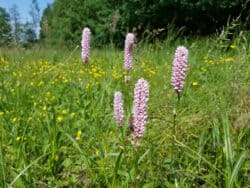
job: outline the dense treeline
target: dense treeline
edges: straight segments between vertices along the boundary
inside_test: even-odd
[[[70,1],[64,0],[55,0],[53,4],[49,5],[44,11],[41,20],[39,17],[39,9],[37,0],[32,0],[30,15],[32,19],[31,23],[20,24],[18,21],[18,7],[13,6],[10,13],[0,7],[0,21],[1,25],[0,30],[0,46],[11,42],[15,44],[32,43],[37,41],[36,33],[39,21],[41,26],[40,35],[40,42],[51,45],[58,45],[73,46],[80,43],[82,28],[87,27],[91,28],[93,44],[99,46],[110,42],[120,46],[123,45],[123,41],[124,37],[127,32],[134,32],[137,36],[137,40],[144,37],[153,38],[164,38],[168,33],[169,26],[176,29],[177,33],[181,34],[196,35],[208,35],[220,30],[230,21],[237,19],[237,28],[234,27],[236,33],[242,30],[250,28],[250,0],[151,0],[74,0]]]
[[[183,34],[192,34],[205,35],[213,33],[226,24],[229,18],[233,19],[240,15],[240,21],[246,23],[248,19],[250,4],[243,0],[222,0],[218,1],[214,0],[76,0],[68,2],[67,0],[55,0],[54,4],[47,7],[44,12],[41,23],[41,38],[45,40],[53,43],[71,45],[79,43],[83,27],[89,27],[93,34],[96,45],[105,44],[109,42],[113,42],[117,44],[123,39],[126,32],[135,32],[138,38],[143,36],[156,35],[163,38],[167,33],[167,26],[170,24],[174,25],[176,29],[182,28]],[[250,27],[246,25],[245,28]]]

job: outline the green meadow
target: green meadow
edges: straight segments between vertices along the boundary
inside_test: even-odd
[[[91,47],[89,64],[83,64],[81,60],[81,49],[77,46],[69,50],[51,49],[36,47],[26,50],[21,48],[9,49],[0,48],[0,187],[6,188],[11,187],[110,187],[114,188],[123,187],[141,187],[145,188],[162,187],[174,187],[178,188],[189,187],[237,188],[250,187],[250,111],[250,52],[249,43],[243,38],[235,38],[225,51],[216,38],[192,39],[188,38],[175,40],[171,38],[161,41],[157,41],[152,44],[144,42],[138,43],[134,50],[133,69],[127,73],[124,69],[124,51],[110,46],[102,49]],[[135,147],[131,144],[133,140],[129,122],[131,116],[135,83],[141,78],[146,79],[149,83],[148,119],[144,134],[140,141],[140,147]],[[180,101],[170,82],[172,67],[175,50],[180,45],[184,45],[189,51],[188,66],[185,83]],[[115,90],[122,92],[124,100],[125,116],[125,122],[121,127],[116,124],[113,113],[113,99]],[[129,82],[125,84],[124,79],[128,74],[131,78]],[[176,116],[173,115],[173,109],[176,109]]]

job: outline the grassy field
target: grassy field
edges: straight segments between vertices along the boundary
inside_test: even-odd
[[[67,51],[38,48],[32,50],[14,49],[0,49],[0,134],[1,138],[0,157],[0,187],[30,187],[142,187],[146,188],[155,187],[249,187],[250,183],[250,111],[250,50],[248,42],[236,39],[226,52],[219,47],[216,39],[186,39],[173,41],[169,39],[163,42],[155,42],[155,44],[138,44],[135,49],[133,70],[128,74],[132,77],[128,84],[124,83],[123,51],[109,47],[102,49],[91,49],[90,64],[82,65],[79,48]],[[144,135],[140,142],[140,147],[133,147],[131,143],[132,139],[131,132],[128,124],[132,109],[134,86],[139,78],[145,78],[150,84],[150,93],[148,105],[148,119]],[[172,63],[176,47],[183,44],[189,51],[188,71],[182,95],[179,102],[170,82],[171,78]],[[113,99],[115,91],[121,91],[124,97],[125,117],[126,121],[122,127],[116,125],[113,115]],[[174,107],[177,111],[175,130],[173,123],[174,119],[173,112]]]

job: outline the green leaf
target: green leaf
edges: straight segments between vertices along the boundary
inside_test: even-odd
[[[237,162],[234,166],[232,174],[229,181],[229,186],[230,188],[233,187],[235,181],[237,176],[238,176],[238,174],[241,168],[243,163],[244,163],[246,156],[246,152],[243,152],[240,156]]]
[[[139,165],[144,158],[145,158],[148,153],[149,153],[150,149],[146,150],[146,152],[138,159],[138,163]]]

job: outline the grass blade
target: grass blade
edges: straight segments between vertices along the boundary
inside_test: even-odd
[[[150,150],[151,149],[147,149],[145,153],[141,156],[140,157],[138,160],[138,164],[142,163],[141,162],[149,152]]]
[[[112,185],[113,183],[113,187],[115,187],[115,179],[116,181],[118,171],[120,166],[123,153],[123,151],[121,151],[116,161],[113,173],[113,178],[112,183],[113,181]]]
[[[42,158],[48,154],[46,152],[45,154],[39,157],[34,161],[31,163],[20,172],[14,179],[10,184],[10,186],[13,186],[18,179],[32,166],[38,161]]]
[[[231,143],[230,132],[230,126],[227,120],[226,118],[226,120],[224,119],[223,127],[224,131],[224,141],[225,147],[226,159],[229,164],[227,164],[229,168],[230,167],[231,169],[233,162],[233,155]]]
[[[240,168],[241,170],[242,164],[243,164],[245,160],[246,152],[243,152],[239,158],[237,162],[234,166],[232,174],[229,181],[229,186],[230,188],[233,187],[234,181],[235,183],[236,178],[238,175]]]

